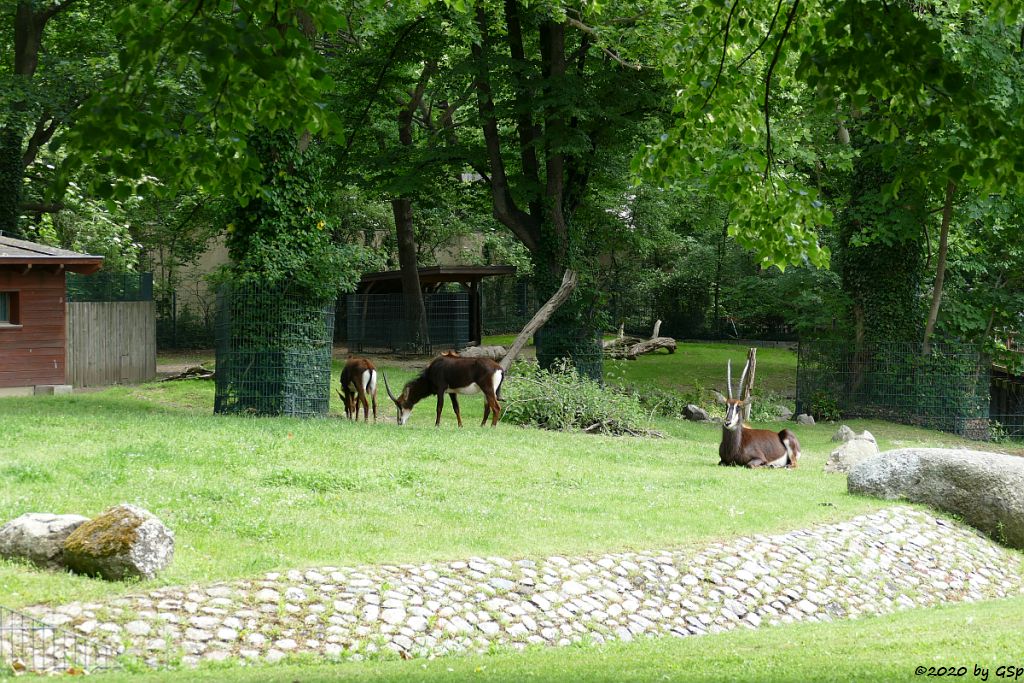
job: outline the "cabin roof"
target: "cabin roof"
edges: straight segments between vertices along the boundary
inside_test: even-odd
[[[59,265],[70,271],[88,274],[94,272],[100,268],[104,260],[103,256],[84,254],[14,238],[0,235],[0,266],[11,265],[20,265],[30,267],[34,265]]]

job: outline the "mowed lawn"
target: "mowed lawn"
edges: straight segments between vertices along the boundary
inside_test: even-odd
[[[746,359],[749,347],[743,345],[694,342],[680,342],[674,354],[663,350],[640,356],[635,361],[619,361],[611,365],[608,379],[614,383],[655,386],[665,390],[687,393],[699,389],[706,390],[713,389],[725,394],[727,390],[726,376],[728,360],[732,361],[734,390],[738,391],[740,378]],[[794,399],[796,386],[797,353],[795,349],[765,347],[758,348],[754,392],[755,396],[770,393]]]
[[[433,428],[434,400],[419,404],[408,427],[395,426],[393,408],[381,390],[381,423],[353,424],[338,417],[307,420],[212,415],[213,382],[193,380],[62,396],[0,399],[3,448],[0,452],[0,521],[33,511],[92,515],[123,500],[151,509],[173,529],[178,539],[174,563],[153,585],[229,579],[281,568],[381,562],[417,562],[493,554],[516,557],[691,546],[742,534],[778,531],[847,518],[888,504],[845,494],[845,478],[821,473],[836,425],[793,426],[806,451],[799,470],[751,471],[717,467],[718,426],[663,420],[653,423],[667,438],[612,437],[539,431],[502,424],[495,429],[478,427],[483,405],[479,396],[462,400],[467,427],[458,429],[448,403],[439,429]],[[101,597],[141,587],[39,571],[10,561],[0,564],[0,592],[7,607]],[[959,444],[956,437],[883,423],[851,422],[856,429],[871,428],[883,446]],[[397,390],[413,371],[385,367]],[[341,412],[336,396],[331,411]]]

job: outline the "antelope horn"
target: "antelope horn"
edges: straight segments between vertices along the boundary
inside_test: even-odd
[[[386,388],[387,393],[391,400],[397,405],[398,403],[398,399],[396,399],[390,389],[386,376],[386,374],[382,372],[382,376],[383,376]]]
[[[727,376],[728,398],[733,400],[733,392],[731,380],[731,358],[727,362]]]
[[[749,360],[748,360],[742,372],[740,382],[739,391],[740,395],[739,398],[744,400],[745,396],[744,387],[745,379],[747,375],[749,368]]]

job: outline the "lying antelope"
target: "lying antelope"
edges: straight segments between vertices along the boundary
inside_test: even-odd
[[[377,420],[377,371],[373,363],[366,358],[350,357],[347,361],[341,373],[340,380],[341,389],[337,393],[344,403],[346,418],[358,420],[359,405],[363,407],[364,420],[368,422],[369,405],[367,399],[367,393],[371,397],[373,416]]]
[[[719,395],[719,401],[727,406],[726,415],[723,424],[722,440],[719,449],[720,465],[734,465],[755,468],[764,466],[796,468],[800,452],[800,445],[795,435],[787,428],[776,433],[770,430],[752,429],[742,425],[743,409],[751,399],[734,399],[731,381],[731,360],[727,365],[728,399]],[[741,392],[749,366],[749,361],[743,372],[740,383]]]
[[[499,395],[505,372],[498,363],[489,358],[466,358],[447,353],[434,359],[418,376],[405,385],[400,396],[396,398],[391,391],[385,374],[384,379],[387,393],[396,406],[399,426],[406,424],[414,406],[426,397],[433,395],[437,397],[436,426],[440,424],[445,394],[450,396],[459,427],[463,426],[457,395],[462,394],[474,394],[481,390],[485,397],[485,408],[481,427],[486,424],[488,417],[492,415],[492,426],[496,425],[500,414]]]

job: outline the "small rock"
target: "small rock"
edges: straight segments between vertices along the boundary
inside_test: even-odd
[[[797,415],[796,420],[797,424],[810,426],[815,424],[815,420],[811,415],[805,414]]]
[[[841,425],[835,434],[831,437],[831,441],[836,442],[844,443],[854,438],[855,434],[853,430],[848,425]]]

